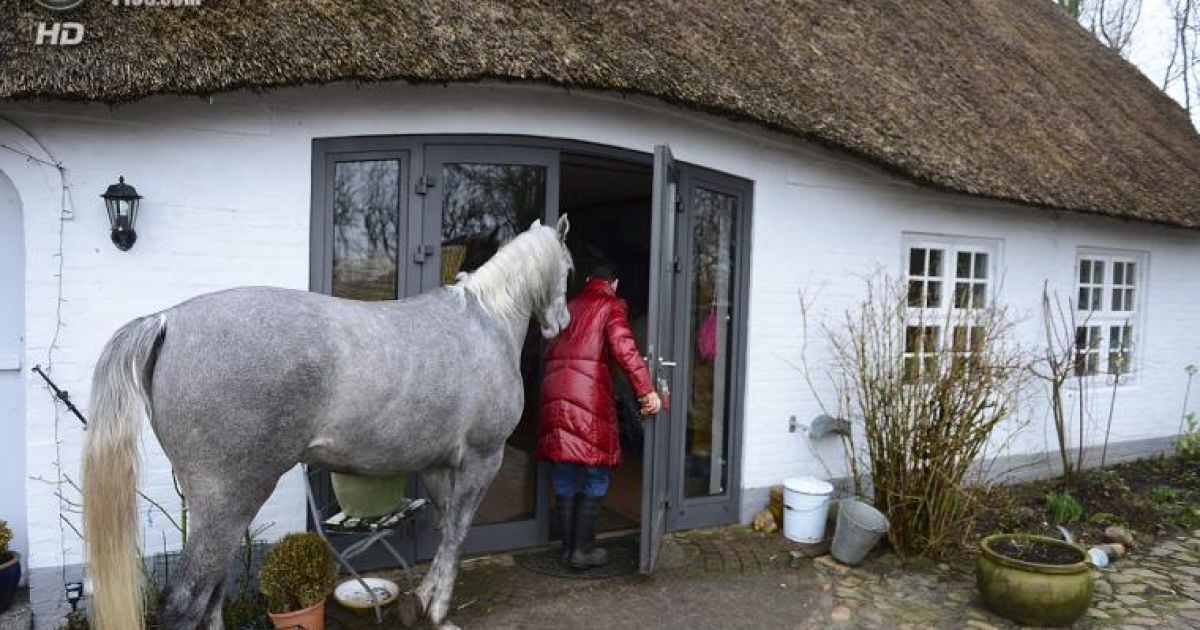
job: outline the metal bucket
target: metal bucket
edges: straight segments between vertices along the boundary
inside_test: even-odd
[[[839,503],[836,528],[831,549],[833,557],[844,564],[857,565],[862,561],[891,525],[883,513],[864,502],[854,499],[844,499]]]

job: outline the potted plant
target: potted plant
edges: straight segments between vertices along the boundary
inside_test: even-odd
[[[324,630],[324,601],[332,590],[336,576],[336,567],[322,539],[314,532],[287,534],[271,548],[266,555],[259,573],[260,589],[266,598],[271,620],[278,630],[293,630],[298,627],[307,630]]]
[[[12,531],[6,521],[0,520],[0,614],[10,607],[15,595],[21,575],[20,555],[7,548],[12,538]]]
[[[1093,580],[1087,561],[1087,552],[1078,545],[1047,537],[1025,534],[995,534],[982,539],[976,565],[977,585],[985,604],[997,614],[1025,625],[1044,626],[1065,626],[1082,616],[1091,604]]]

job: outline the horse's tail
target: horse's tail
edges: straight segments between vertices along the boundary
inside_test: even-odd
[[[91,395],[91,420],[86,435],[82,468],[83,492],[83,520],[87,555],[93,587],[91,627],[100,630],[127,630],[143,628],[144,611],[141,561],[138,552],[138,521],[136,499],[138,464],[138,439],[143,419],[150,415],[149,381],[166,324],[164,315],[160,314],[133,320],[117,331],[103,349],[94,371]]]

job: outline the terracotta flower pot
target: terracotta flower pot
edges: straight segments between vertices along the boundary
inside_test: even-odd
[[[11,551],[6,554],[0,554],[0,614],[10,607],[13,600],[20,580],[21,572],[20,555]]]
[[[1093,581],[1085,550],[1077,545],[1046,537],[1022,534],[997,534],[982,539],[976,565],[977,584],[985,605],[997,614],[1025,625],[1042,626],[1065,626],[1082,616],[1091,604]],[[1055,563],[1034,561],[1011,557],[1014,545],[1026,548],[1039,547],[1050,555],[1057,556]]]
[[[276,630],[324,630],[325,599],[316,604],[301,610],[283,613],[267,613]]]

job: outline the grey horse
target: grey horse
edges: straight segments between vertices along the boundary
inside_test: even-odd
[[[84,527],[93,586],[92,627],[101,630],[130,630],[143,627],[143,611],[135,493],[138,434],[146,416],[173,467],[190,508],[190,533],[179,565],[163,595],[162,621],[167,629],[221,628],[226,572],[243,532],[284,473],[301,462],[344,473],[377,477],[419,471],[437,509],[442,542],[414,596],[435,628],[454,628],[447,614],[462,544],[481,498],[500,466],[505,442],[518,422],[524,405],[519,358],[531,317],[536,317],[544,337],[554,337],[570,322],[564,293],[572,264],[565,242],[568,226],[564,216],[555,229],[536,222],[471,274],[460,274],[455,284],[395,302],[359,302],[299,291],[254,286],[206,294],[126,324],[107,342],[94,371],[91,403],[92,417],[83,454]]]

